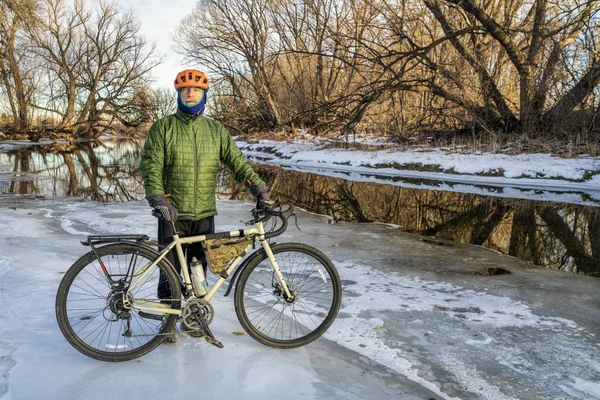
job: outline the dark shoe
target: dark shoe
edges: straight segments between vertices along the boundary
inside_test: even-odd
[[[177,330],[176,325],[174,325],[170,333],[165,334],[164,337],[163,343],[172,344],[176,343],[177,341]],[[163,324],[165,323],[169,315],[165,314],[163,316]]]
[[[180,326],[180,330],[183,332],[187,332],[189,336],[194,337],[204,337],[205,335],[202,329],[193,329],[193,330],[188,328],[183,321],[181,321]]]
[[[177,332],[176,328],[172,328],[174,329],[169,333],[164,336],[164,340],[163,343],[170,344],[175,344],[177,341]]]

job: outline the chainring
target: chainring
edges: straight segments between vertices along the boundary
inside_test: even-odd
[[[208,326],[212,322],[214,315],[214,309],[212,305],[208,302],[202,299],[195,298],[187,300],[183,310],[182,322],[188,330],[197,330],[202,329],[196,320],[195,315],[204,318]]]

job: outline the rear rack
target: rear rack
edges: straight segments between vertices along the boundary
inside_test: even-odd
[[[133,242],[140,243],[149,240],[149,236],[145,235],[127,234],[116,235],[114,234],[109,234],[105,235],[89,235],[85,241],[81,241],[82,244],[86,246],[92,246],[96,244],[103,243],[128,242]]]

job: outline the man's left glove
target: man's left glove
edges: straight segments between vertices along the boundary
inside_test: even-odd
[[[269,206],[273,204],[273,202],[270,198],[268,187],[264,184],[259,184],[261,185],[251,187],[251,193],[256,197],[259,204],[263,204]]]
[[[149,205],[161,213],[164,221],[169,222],[173,222],[177,221],[178,217],[178,210],[168,202],[165,195],[156,195],[149,198],[148,201]]]

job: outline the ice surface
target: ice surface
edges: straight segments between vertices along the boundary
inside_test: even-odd
[[[2,306],[0,317],[0,399],[131,398],[197,397],[227,399],[271,398],[284,392],[291,399],[502,399],[599,399],[599,366],[597,330],[575,320],[573,315],[543,306],[547,300],[523,300],[538,289],[521,284],[518,273],[500,277],[466,277],[432,273],[423,243],[415,236],[399,233],[382,224],[324,224],[320,216],[300,212],[301,232],[291,228],[278,241],[303,241],[322,249],[336,264],[345,287],[340,315],[323,338],[304,348],[287,351],[266,348],[244,334],[236,318],[232,298],[214,297],[216,316],[211,328],[226,347],[220,350],[203,341],[181,334],[177,345],[163,345],[142,358],[127,363],[109,364],[86,358],[71,347],[61,335],[54,318],[54,302],[57,286],[65,271],[86,250],[78,241],[90,233],[144,233],[154,237],[155,223],[145,202],[105,204],[72,200],[38,200],[14,209],[3,207],[3,228],[0,232],[0,291]],[[449,265],[466,265],[508,261],[506,257],[472,246],[438,249]],[[219,201],[217,226],[224,231],[239,228],[252,204],[234,201]],[[580,276],[581,283],[593,287],[596,282]],[[407,268],[418,260],[422,268]]]

